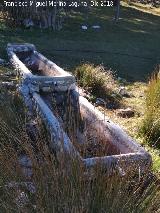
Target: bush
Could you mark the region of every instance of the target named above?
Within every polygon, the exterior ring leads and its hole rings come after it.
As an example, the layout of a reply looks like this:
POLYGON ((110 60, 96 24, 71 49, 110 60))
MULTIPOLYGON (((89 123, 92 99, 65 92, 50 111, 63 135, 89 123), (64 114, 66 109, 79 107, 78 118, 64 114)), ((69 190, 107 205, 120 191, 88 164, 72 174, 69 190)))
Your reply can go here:
POLYGON ((146 97, 146 105, 145 116, 141 130, 142 134, 144 135, 146 139, 149 143, 150 144, 154 146, 160 147, 160 76, 159 74, 154 74, 151 79, 148 86, 146 97))
POLYGON ((102 65, 98 66, 94 66, 93 64, 83 64, 79 66, 78 66, 75 71, 75 75, 77 79, 79 85, 92 94, 93 96, 102 98, 106 101, 110 100, 116 103, 120 101, 120 95, 119 97, 117 93, 116 95, 117 85, 117 83, 114 77, 114 73, 110 70, 105 70, 105 69, 102 65))

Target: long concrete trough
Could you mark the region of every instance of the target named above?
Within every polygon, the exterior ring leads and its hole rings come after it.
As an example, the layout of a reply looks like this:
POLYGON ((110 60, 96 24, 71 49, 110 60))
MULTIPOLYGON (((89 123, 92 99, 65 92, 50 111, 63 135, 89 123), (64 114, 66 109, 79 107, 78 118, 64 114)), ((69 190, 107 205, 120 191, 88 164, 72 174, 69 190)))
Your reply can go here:
POLYGON ((50 61, 37 51, 34 45, 30 44, 8 44, 7 49, 8 55, 21 80, 20 90, 25 100, 28 110, 32 111, 36 110, 41 118, 44 122, 51 135, 51 148, 56 152, 68 153, 73 158, 77 158, 88 169, 92 168, 98 164, 101 164, 108 172, 112 172, 113 168, 121 173, 131 169, 142 173, 150 168, 152 160, 150 155, 135 141, 124 132, 121 127, 115 124, 94 107, 88 100, 80 95, 80 90, 76 85, 75 78, 70 74, 59 67, 54 63, 50 61))

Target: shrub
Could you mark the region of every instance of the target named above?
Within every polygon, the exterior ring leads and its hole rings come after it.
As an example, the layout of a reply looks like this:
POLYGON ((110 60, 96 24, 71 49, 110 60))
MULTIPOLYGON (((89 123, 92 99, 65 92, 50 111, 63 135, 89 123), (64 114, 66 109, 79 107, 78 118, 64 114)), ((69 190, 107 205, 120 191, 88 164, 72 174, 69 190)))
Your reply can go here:
POLYGON ((160 75, 158 74, 154 74, 151 79, 149 83, 146 95, 146 106, 145 115, 143 123, 141 130, 142 134, 144 135, 146 139, 149 143, 150 144, 154 146, 160 147, 160 75))
POLYGON ((116 102, 120 102, 120 97, 117 93, 116 95, 117 85, 117 83, 114 77, 114 73, 110 70, 105 70, 105 69, 102 65, 98 66, 94 66, 93 64, 83 64, 79 66, 78 66, 75 71, 75 75, 77 78, 78 84, 86 90, 90 92, 93 96, 103 98, 106 100, 110 100, 116 104, 116 102))

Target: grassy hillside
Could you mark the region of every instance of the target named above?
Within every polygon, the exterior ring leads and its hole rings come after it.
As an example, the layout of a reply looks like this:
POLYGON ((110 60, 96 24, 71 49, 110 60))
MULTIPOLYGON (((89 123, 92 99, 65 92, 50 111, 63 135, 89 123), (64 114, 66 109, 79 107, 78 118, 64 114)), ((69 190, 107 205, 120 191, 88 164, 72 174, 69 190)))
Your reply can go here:
POLYGON ((0 56, 2 57, 6 55, 5 47, 8 42, 27 42, 34 43, 41 52, 64 68, 70 70, 74 70, 77 65, 84 61, 90 62, 96 64, 102 64, 117 71, 118 75, 133 80, 143 80, 147 78, 149 73, 153 70, 154 66, 160 61, 160 46, 159 42, 160 38, 160 17, 156 14, 150 14, 127 5, 123 4, 125 6, 121 6, 121 20, 116 24, 113 22, 114 10, 113 8, 96 8, 89 12, 89 15, 87 19, 85 13, 75 12, 72 13, 66 22, 62 30, 58 32, 48 31, 17 29, 8 29, 2 22, 0 26, 0 56), (80 26, 84 24, 90 25, 87 31, 82 31, 80 26), (97 30, 91 28, 92 25, 97 25, 101 25, 101 29, 97 30))
MULTIPOLYGON (((62 67, 82 77, 79 80, 80 85, 87 90, 90 88, 96 97, 101 97, 102 93, 114 95, 124 85, 129 97, 121 97, 121 107, 129 107, 135 111, 134 117, 128 118, 122 118, 117 116, 117 109, 105 109, 99 105, 98 108, 116 123, 121 125, 124 130, 135 139, 151 153, 153 160, 153 165, 154 175, 147 171, 145 175, 135 175, 128 167, 128 174, 124 176, 110 175, 106 177, 106 173, 99 167, 92 171, 91 177, 95 174, 94 178, 88 178, 85 170, 79 166, 76 162, 72 162, 65 156, 61 156, 61 162, 57 164, 57 158, 53 155, 45 144, 49 143, 48 139, 42 128, 38 129, 36 142, 33 144, 28 137, 25 127, 24 108, 20 98, 17 93, 9 90, 0 90, 0 148, 0 212, 93 212, 123 212, 121 213, 138 212, 159 212, 160 208, 160 189, 158 177, 160 169, 160 150, 153 147, 148 146, 145 139, 142 135, 138 135, 139 128, 145 116, 146 93, 148 85, 142 81, 146 80, 153 70, 155 65, 160 62, 160 17, 157 11, 151 10, 152 14, 148 13, 148 9, 136 4, 127 6, 126 2, 121 8, 121 20, 116 25, 112 20, 114 13, 113 8, 94 9, 90 13, 87 20, 85 13, 72 13, 61 31, 55 32, 47 30, 43 31, 36 29, 32 30, 22 29, 11 29, 7 28, 1 19, 0 24, 0 58, 7 57, 5 48, 8 42, 27 42, 34 43, 37 47, 39 51, 62 67), (19 157, 24 154, 31 159, 33 163, 32 168, 32 177, 25 175, 23 170, 19 167, 19 157), (118 80, 108 71, 104 75, 102 63, 107 67, 117 71, 118 75, 127 79, 136 81, 130 83, 124 79, 118 80), (81 30, 82 24, 95 25, 100 25, 102 29, 96 30, 90 28, 86 31, 81 30), (66 167, 66 162, 70 162, 72 167, 66 167), (87 62, 95 64, 95 66, 87 65, 87 62)), ((10 68, 0 66, 0 81, 16 81, 15 77, 6 76, 5 73, 12 70, 10 68)))

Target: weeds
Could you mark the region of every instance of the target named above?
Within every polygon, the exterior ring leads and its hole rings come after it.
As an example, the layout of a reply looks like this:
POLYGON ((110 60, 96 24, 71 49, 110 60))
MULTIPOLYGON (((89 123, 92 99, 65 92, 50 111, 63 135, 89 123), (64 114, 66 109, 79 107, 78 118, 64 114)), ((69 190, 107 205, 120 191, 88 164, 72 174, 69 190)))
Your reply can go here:
POLYGON ((153 75, 149 83, 146 98, 146 106, 145 117, 143 123, 143 125, 141 129, 141 133, 145 136, 146 140, 153 146, 160 147, 160 80, 159 73, 153 75))
MULTIPOLYGON (((48 137, 46 137, 39 128, 39 136, 36 142, 36 152, 31 143, 31 142, 26 133, 25 129, 20 127, 24 126, 25 120, 21 119, 15 119, 19 121, 19 125, 13 126, 12 128, 2 115, 12 111, 14 115, 9 114, 11 118, 20 115, 19 108, 15 107, 14 113, 10 108, 9 99, 13 105, 11 97, 7 98, 7 94, 5 92, 4 94, 8 101, 7 107, 0 106, 1 115, 0 113, 1 129, 6 129, 5 140, 5 144, 3 138, 3 134, 0 138, 1 147, 0 152, 0 212, 63 212, 67 213, 82 212, 116 212, 121 212, 125 213, 132 212, 155 212, 160 208, 159 197, 160 193, 158 184, 155 178, 142 177, 140 181, 137 177, 134 178, 130 175, 122 177, 114 175, 111 177, 106 175, 106 174, 98 164, 94 171, 94 178, 91 179, 90 177, 86 175, 86 169, 75 160, 69 162, 66 156, 62 155, 60 162, 56 163, 57 161, 54 154, 51 153, 47 145, 48 137), (32 165, 32 176, 28 177, 25 174, 23 168, 19 164, 19 157, 22 153, 31 159, 32 165), (30 187, 26 187, 26 184, 32 184, 33 191, 30 187), (13 129, 15 133, 11 134, 12 132, 8 129, 13 129), (21 150, 17 149, 20 144, 21 150), (14 142, 12 144, 11 137, 14 142)), ((22 116, 21 118, 26 118, 22 116)))
POLYGON ((106 102, 111 102, 115 104, 116 105, 120 104, 121 97, 116 93, 117 88, 118 86, 114 76, 114 73, 110 70, 105 70, 105 69, 102 65, 98 66, 94 66, 93 64, 83 64, 79 66, 78 66, 75 71, 75 76, 77 77, 78 83, 78 84, 93 95, 93 100, 97 97, 99 97, 105 99, 106 102))

